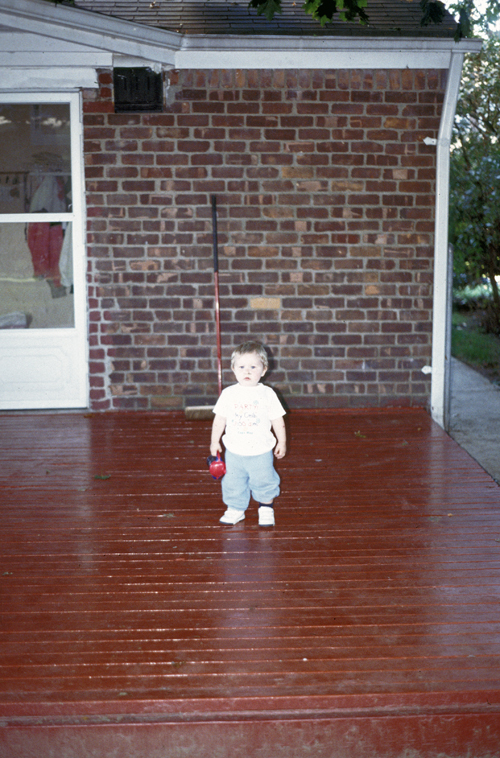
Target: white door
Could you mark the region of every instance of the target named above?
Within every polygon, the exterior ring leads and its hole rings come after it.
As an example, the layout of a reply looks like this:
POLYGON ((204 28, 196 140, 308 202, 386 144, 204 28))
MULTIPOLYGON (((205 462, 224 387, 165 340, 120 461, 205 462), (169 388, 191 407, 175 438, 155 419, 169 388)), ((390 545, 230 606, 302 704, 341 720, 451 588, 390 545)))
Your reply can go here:
POLYGON ((82 135, 80 96, 75 93, 6 94, 0 94, 0 409, 38 409, 87 407, 88 401, 87 333, 83 218, 82 135))

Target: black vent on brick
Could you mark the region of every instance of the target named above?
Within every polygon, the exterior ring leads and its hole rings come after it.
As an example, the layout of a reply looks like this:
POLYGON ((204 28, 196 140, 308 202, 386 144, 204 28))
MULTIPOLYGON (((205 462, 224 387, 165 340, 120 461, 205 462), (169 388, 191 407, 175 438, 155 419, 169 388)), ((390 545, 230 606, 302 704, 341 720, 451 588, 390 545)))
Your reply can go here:
POLYGON ((163 108, 162 75, 149 68, 114 68, 114 90, 115 112, 161 112, 163 108))

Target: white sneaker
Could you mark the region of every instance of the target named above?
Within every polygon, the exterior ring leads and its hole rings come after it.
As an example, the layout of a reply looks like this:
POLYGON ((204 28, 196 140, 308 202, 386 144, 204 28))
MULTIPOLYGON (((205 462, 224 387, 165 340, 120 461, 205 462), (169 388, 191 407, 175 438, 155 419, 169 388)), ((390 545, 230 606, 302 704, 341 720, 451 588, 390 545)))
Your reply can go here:
POLYGON ((260 506, 258 511, 259 519, 259 526, 275 526, 274 512, 274 508, 267 506, 260 506))
POLYGON ((245 518, 245 513, 244 511, 232 508, 228 508, 221 518, 220 517, 220 522, 224 524, 234 525, 241 521, 245 518))

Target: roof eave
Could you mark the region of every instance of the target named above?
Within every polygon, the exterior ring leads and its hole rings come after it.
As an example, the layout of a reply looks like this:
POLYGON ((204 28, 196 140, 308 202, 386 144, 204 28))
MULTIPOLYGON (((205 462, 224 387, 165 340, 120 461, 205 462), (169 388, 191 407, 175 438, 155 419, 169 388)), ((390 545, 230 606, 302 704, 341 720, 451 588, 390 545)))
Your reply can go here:
POLYGON ((133 56, 170 65, 174 63, 175 52, 181 47, 181 35, 173 32, 146 27, 115 18, 89 12, 67 6, 53 5, 45 0, 0 0, 0 24, 22 30, 40 34, 47 37, 75 41, 83 45, 124 55, 133 56))
POLYGON ((16 29, 39 34, 49 38, 63 39, 122 56, 126 56, 177 68, 256 68, 283 67, 287 68, 372 67, 448 68, 452 53, 480 52, 481 40, 462 40, 457 43, 449 38, 424 37, 410 38, 377 36, 369 37, 338 36, 218 35, 187 35, 137 24, 116 18, 66 6, 54 5, 43 0, 0 0, 0 23, 16 29))
POLYGON ((444 69, 449 68, 453 54, 476 53, 481 49, 482 40, 470 39, 457 42, 449 38, 400 38, 376 37, 365 38, 341 37, 275 37, 263 36, 241 37, 224 35, 215 37, 197 36, 185 36, 175 57, 175 68, 233 68, 237 69, 268 68, 300 68, 304 69, 325 68, 435 68, 444 69))

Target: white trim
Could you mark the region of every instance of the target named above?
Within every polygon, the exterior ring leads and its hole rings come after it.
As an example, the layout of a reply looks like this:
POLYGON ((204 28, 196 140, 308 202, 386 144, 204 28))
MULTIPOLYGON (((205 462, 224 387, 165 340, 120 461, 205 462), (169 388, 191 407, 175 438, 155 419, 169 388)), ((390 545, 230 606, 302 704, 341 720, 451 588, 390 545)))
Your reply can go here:
POLYGON ((329 38, 274 36, 239 37, 230 35, 222 36, 186 36, 182 40, 181 48, 175 55, 175 68, 220 68, 231 69, 280 68, 291 69, 386 68, 449 68, 452 53, 480 52, 481 40, 463 40, 457 43, 450 39, 412 39, 333 37, 329 38))
MULTIPOLYGON (((183 52, 211 51, 232 52, 263 52, 267 51, 294 52, 299 56, 305 51, 322 52, 335 51, 341 53, 355 50, 376 53, 399 53, 403 54, 425 52, 449 53, 456 50, 463 52, 479 52, 482 40, 466 39, 456 42, 450 38, 403 38, 375 37, 333 36, 328 37, 272 35, 239 36, 235 35, 186 35, 181 38, 181 45, 179 49, 183 52)), ((6 0, 0 0, 0 4, 6 0)))
POLYGON ((155 61, 145 61, 144 59, 126 55, 118 54, 113 54, 112 58, 113 60, 112 67, 144 67, 146 64, 157 73, 161 73, 165 69, 172 69, 174 65, 170 66, 163 65, 155 61))
POLYGON ((437 143, 436 172, 435 238, 434 259, 433 323, 432 336, 432 363, 431 416, 441 427, 445 428, 448 413, 446 408, 448 367, 450 362, 448 332, 449 265, 448 238, 449 186, 450 147, 453 123, 459 91, 464 54, 456 52, 452 56, 437 143))
POLYGON ((257 68, 262 69, 373 69, 419 69, 423 68, 442 69, 448 68, 450 63, 450 51, 416 51, 412 52, 364 50, 354 49, 347 51, 328 50, 320 51, 302 50, 299 55, 298 50, 278 51, 273 49, 260 51, 257 55, 256 50, 224 51, 199 51, 188 50, 177 53, 175 57, 175 69, 253 69, 257 68))
POLYGON ((96 88, 98 85, 96 69, 94 67, 88 68, 42 68, 15 68, 3 67, 0 83, 0 92, 26 92, 26 96, 33 91, 74 91, 84 88, 96 88))
MULTIPOLYGON (((112 57, 111 53, 88 49, 85 53, 66 51, 55 54, 53 50, 38 51, 28 50, 11 52, 13 44, 23 41, 22 34, 16 33, 9 36, 13 41, 12 45, 7 46, 2 35, 0 35, 0 68, 9 67, 15 69, 30 68, 35 69, 45 67, 86 68, 105 68, 111 65, 112 57)), ((52 40, 41 37, 40 39, 51 44, 52 40)))
POLYGON ((11 31, 0 30, 0 67, 8 66, 14 68, 36 68, 46 66, 63 66, 68 68, 81 67, 104 67, 109 65, 113 55, 107 51, 102 51, 67 40, 62 40, 24 31, 11 31))

